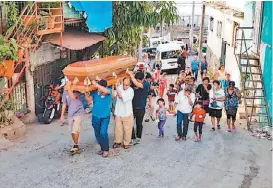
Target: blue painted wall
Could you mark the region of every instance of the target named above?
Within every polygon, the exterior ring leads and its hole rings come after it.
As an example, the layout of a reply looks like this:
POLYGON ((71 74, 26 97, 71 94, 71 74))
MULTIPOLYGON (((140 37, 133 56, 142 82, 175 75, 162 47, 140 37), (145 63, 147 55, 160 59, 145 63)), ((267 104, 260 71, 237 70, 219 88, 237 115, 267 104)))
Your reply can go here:
POLYGON ((263 5, 263 19, 261 35, 261 42, 266 45, 264 54, 264 62, 260 62, 263 66, 263 76, 266 94, 268 105, 269 103, 269 108, 271 116, 271 121, 272 119, 272 103, 273 105, 272 96, 273 91, 272 88, 272 82, 273 78, 272 71, 272 1, 265 1, 263 5))

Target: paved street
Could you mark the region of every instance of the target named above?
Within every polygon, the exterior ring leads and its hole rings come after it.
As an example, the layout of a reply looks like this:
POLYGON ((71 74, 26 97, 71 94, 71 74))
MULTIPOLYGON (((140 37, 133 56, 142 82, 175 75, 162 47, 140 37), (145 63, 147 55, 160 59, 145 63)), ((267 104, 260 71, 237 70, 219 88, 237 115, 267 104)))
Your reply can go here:
MULTIPOLYGON (((222 129, 213 133, 210 130, 208 118, 204 127, 203 142, 197 144, 193 140, 193 126, 191 122, 187 141, 173 141, 176 134, 176 118, 169 115, 165 128, 165 139, 157 139, 158 132, 156 122, 144 123, 144 133, 142 142, 126 151, 120 148, 118 156, 114 156, 104 159, 95 153, 100 149, 95 139, 93 129, 90 122, 90 115, 86 115, 80 139, 80 145, 84 151, 78 155, 70 156, 69 151, 72 145, 71 138, 66 126, 61 127, 57 120, 49 125, 29 125, 26 136, 15 141, 14 145, 0 152, 1 166, 0 180, 1 186, 8 188, 49 188, 79 187, 86 188, 132 188, 136 187, 179 188, 197 188, 201 187, 208 188, 270 188, 272 183, 271 164, 272 153, 270 140, 259 140, 253 137, 244 128, 239 128, 237 133, 227 133, 223 119, 222 124, 222 129)), ((110 141, 112 146, 114 125, 112 120, 109 130, 110 141)), ((168 77, 169 82, 174 79, 174 75, 168 77)))
MULTIPOLYGON (((15 141, 13 146, 1 151, 0 155, 1 163, 1 170, 0 177, 1 187, 12 188, 48 188, 78 187, 87 188, 117 188, 151 187, 170 188, 197 188, 201 187, 208 188, 270 188, 272 183, 271 175, 271 142, 267 140, 257 140, 246 131, 240 128, 237 133, 227 133, 225 127, 213 133, 209 131, 209 122, 205 124, 203 142, 197 143, 192 141, 193 133, 191 123, 187 141, 174 141, 176 131, 175 118, 169 117, 165 130, 165 139, 157 139, 157 128, 155 123, 145 123, 142 143, 126 151, 121 148, 119 156, 114 156, 104 159, 96 154, 99 148, 96 142, 90 122, 90 117, 86 116, 80 140, 80 146, 85 150, 80 155, 70 156, 68 152, 72 145, 70 136, 66 126, 62 127, 56 122, 49 125, 29 125, 26 136, 15 141)), ((113 122, 109 129, 110 140, 113 141, 113 122)))

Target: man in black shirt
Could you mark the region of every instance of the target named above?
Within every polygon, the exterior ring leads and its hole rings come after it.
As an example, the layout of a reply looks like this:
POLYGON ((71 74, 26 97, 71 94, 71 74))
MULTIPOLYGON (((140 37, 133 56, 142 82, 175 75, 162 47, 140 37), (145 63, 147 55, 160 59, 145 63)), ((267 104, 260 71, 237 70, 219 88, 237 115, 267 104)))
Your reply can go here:
POLYGON ((143 72, 137 72, 134 76, 133 72, 128 72, 129 76, 130 75, 132 82, 133 82, 132 87, 134 90, 134 96, 132 104, 133 104, 133 109, 134 117, 136 120, 136 135, 133 127, 132 137, 132 141, 131 145, 133 145, 139 143, 141 139, 143 126, 143 121, 145 113, 145 111, 148 95, 150 88, 150 84, 144 79, 144 75, 145 76, 143 72))
POLYGON ((182 53, 180 51, 179 53, 177 61, 178 69, 177 75, 178 73, 178 76, 183 69, 185 72, 186 62, 185 63, 186 59, 182 53))

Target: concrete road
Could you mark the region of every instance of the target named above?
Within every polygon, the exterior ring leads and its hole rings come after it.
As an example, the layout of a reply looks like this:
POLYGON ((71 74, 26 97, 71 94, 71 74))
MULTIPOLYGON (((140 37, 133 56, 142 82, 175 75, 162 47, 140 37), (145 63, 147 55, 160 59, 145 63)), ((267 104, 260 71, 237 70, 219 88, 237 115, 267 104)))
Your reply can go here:
MULTIPOLYGON (((85 117, 82 133, 80 139, 80 145, 84 150, 81 154, 72 156, 68 152, 72 145, 71 138, 66 126, 62 127, 56 121, 49 125, 29 125, 26 137, 14 141, 14 146, 1 150, 0 157, 1 162, 0 179, 0 187, 11 188, 61 188, 70 187, 93 188, 133 188, 137 187, 176 188, 270 188, 272 183, 271 164, 272 155, 271 148, 271 142, 267 140, 258 140, 250 135, 250 133, 241 128, 235 133, 227 133, 224 125, 221 130, 214 132, 209 132, 209 124, 207 120, 204 130, 204 140, 200 143, 194 143, 193 138, 192 122, 190 127, 187 141, 174 141, 176 130, 175 117, 169 116, 165 129, 165 139, 157 139, 158 130, 155 123, 145 123, 142 143, 125 151, 120 149, 120 155, 104 159, 96 154, 99 148, 96 142, 93 130, 90 124, 90 115, 85 117)), ((113 122, 109 129, 110 140, 113 141, 113 122)))
MULTIPOLYGON (((56 120, 51 125, 43 125, 39 124, 28 126, 26 136, 14 141, 12 146, 0 151, 1 166, 0 171, 0 188, 63 188, 70 187, 93 188, 198 188, 271 188, 272 184, 272 160, 271 142, 267 140, 257 140, 248 132, 240 127, 236 133, 227 133, 224 120, 222 122, 222 130, 210 132, 208 117, 204 127, 202 143, 194 143, 193 138, 192 122, 189 126, 188 141, 173 141, 176 134, 176 118, 169 115, 165 128, 165 139, 157 139, 158 132, 156 122, 144 123, 144 132, 141 144, 134 146, 126 151, 120 148, 118 156, 114 156, 104 159, 96 154, 99 148, 94 136, 90 115, 86 115, 80 139, 80 146, 84 151, 78 155, 70 156, 69 151, 72 146, 71 136, 67 129, 67 125, 62 128, 56 120)), ((112 120, 109 130, 110 141, 112 146, 114 125, 112 120)), ((173 82, 175 75, 168 77, 168 82, 173 82)))

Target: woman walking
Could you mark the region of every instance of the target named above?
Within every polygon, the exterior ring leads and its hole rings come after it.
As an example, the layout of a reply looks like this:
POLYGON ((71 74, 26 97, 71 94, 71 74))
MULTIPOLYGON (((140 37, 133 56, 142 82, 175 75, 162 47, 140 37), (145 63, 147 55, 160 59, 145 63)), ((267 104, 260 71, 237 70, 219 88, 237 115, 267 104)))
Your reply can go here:
POLYGON ((225 108, 227 116, 227 120, 228 132, 231 132, 236 130, 235 124, 237 111, 240 98, 241 98, 241 95, 239 89, 235 87, 235 82, 230 80, 229 85, 225 90, 225 108), (231 120, 232 122, 232 130, 231 127, 231 120))
POLYGON ((211 84, 209 84, 210 80, 208 77, 206 77, 202 79, 203 83, 198 85, 197 89, 196 90, 196 95, 198 99, 198 100, 202 101, 202 106, 208 114, 209 110, 209 103, 210 101, 209 96, 209 92, 212 88, 211 84))
POLYGON ((193 107, 195 99, 195 95, 192 93, 192 89, 190 86, 186 86, 185 89, 179 92, 175 100, 175 107, 177 110, 177 135, 175 139, 177 141, 181 139, 186 140, 186 138, 188 130, 189 121, 188 119, 193 107), (183 125, 183 132, 182 129, 182 123, 183 125))
POLYGON ((219 71, 218 69, 216 77, 217 79, 217 80, 220 82, 222 89, 226 78, 225 66, 223 65, 222 64, 219 68, 219 71))
POLYGON ((211 117, 212 129, 210 130, 215 131, 215 117, 217 120, 217 128, 220 129, 220 122, 222 115, 222 108, 224 107, 225 95, 224 90, 220 88, 220 83, 218 80, 214 80, 213 83, 213 89, 211 89, 209 95, 210 99, 209 110, 209 116, 211 117))

